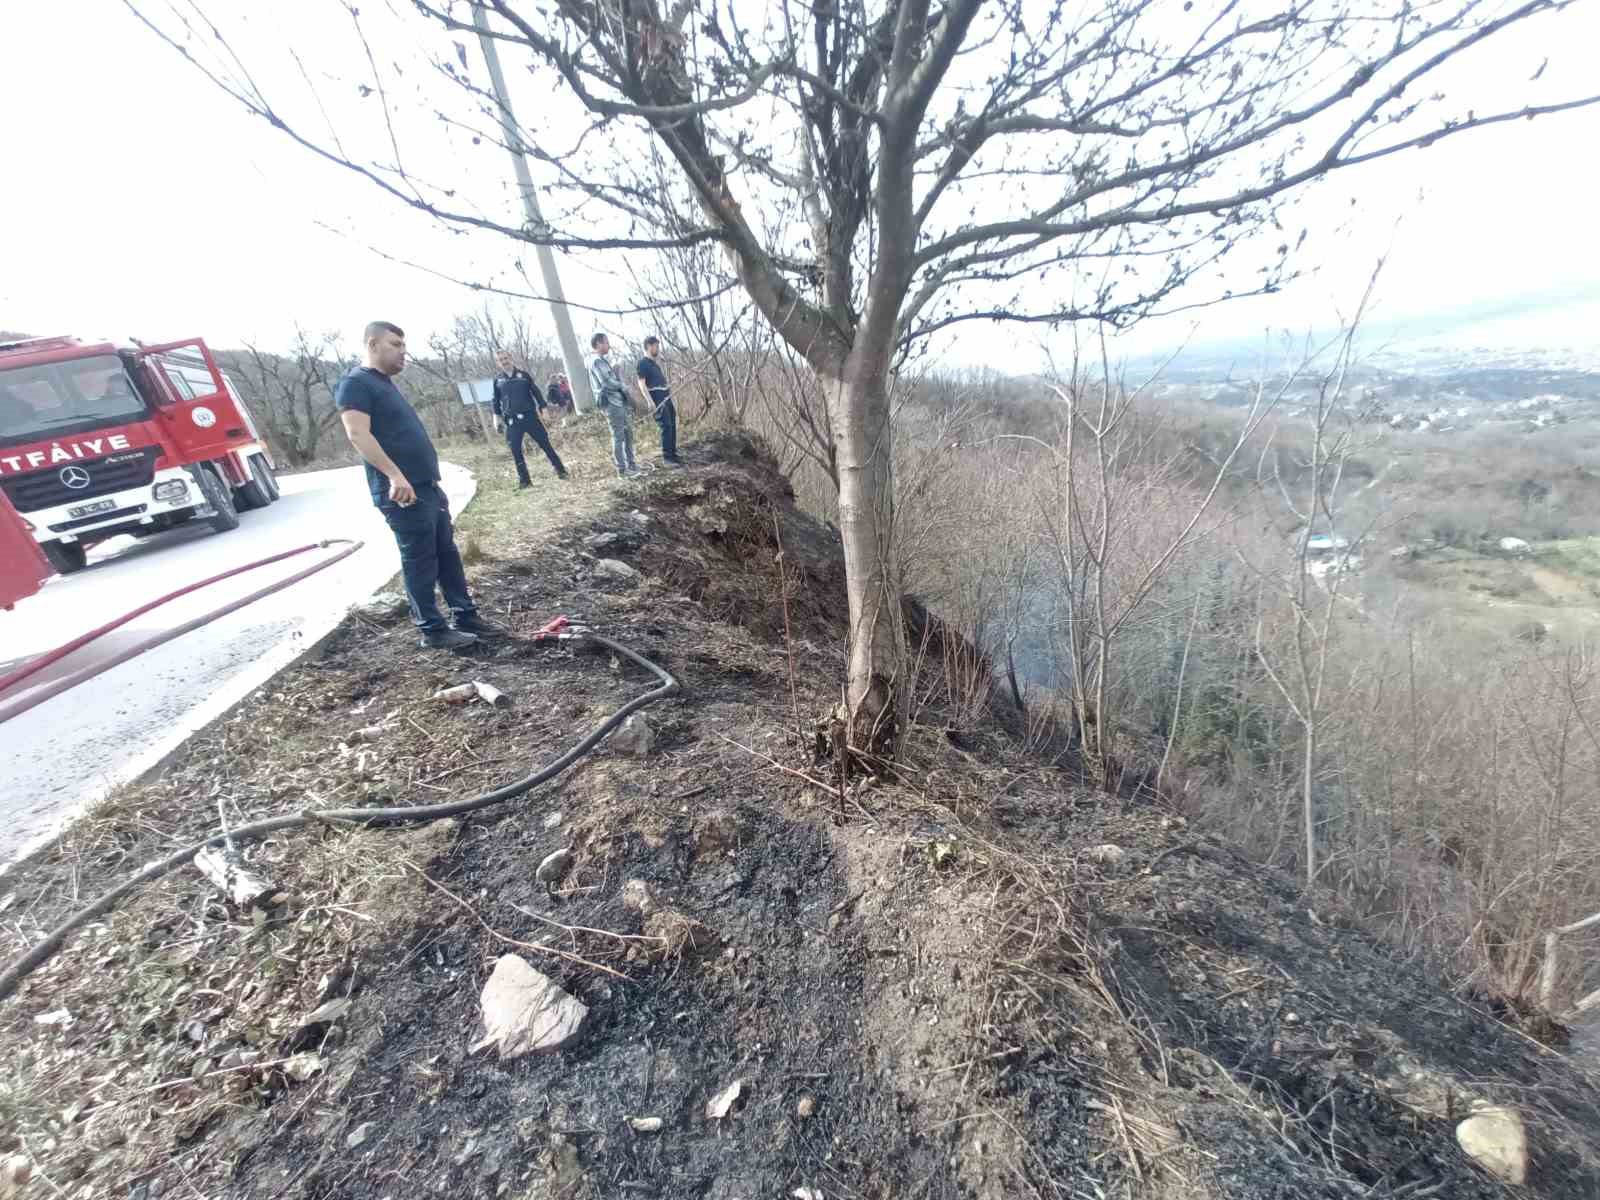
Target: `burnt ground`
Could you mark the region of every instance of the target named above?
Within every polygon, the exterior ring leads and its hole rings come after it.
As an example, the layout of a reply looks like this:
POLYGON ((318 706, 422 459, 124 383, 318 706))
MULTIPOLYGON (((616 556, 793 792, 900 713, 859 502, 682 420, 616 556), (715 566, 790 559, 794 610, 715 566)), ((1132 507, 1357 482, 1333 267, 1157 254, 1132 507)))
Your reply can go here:
POLYGON ((535 530, 496 481, 464 519, 479 599, 519 635, 495 649, 459 659, 418 655, 402 617, 353 616, 311 654, 199 736, 157 777, 125 790, 0 883, 5 956, 137 866, 230 822, 301 809, 431 803, 479 794, 549 760, 653 679, 606 654, 525 637, 558 611, 581 617, 677 673, 684 694, 647 710, 656 745, 644 759, 601 748, 549 786, 460 820, 383 831, 314 826, 252 846, 246 858, 283 892, 270 912, 235 912, 194 872, 171 874, 88 928, 1 1006, 0 1149, 33 1165, 27 1197, 708 1197, 1488 1197, 1507 1191, 1458 1151, 1452 1129, 1475 1098, 1514 1105, 1530 1125, 1532 1195, 1600 1196, 1600 1092, 1554 1049, 1456 995, 1283 877, 1254 866, 1157 805, 1091 792, 1007 730, 1015 723, 954 677, 950 643, 927 655, 898 778, 860 781, 841 799, 815 755, 810 720, 837 700, 844 583, 835 537, 803 516, 758 446, 731 435, 692 448, 694 468, 621 485, 601 481, 597 448, 562 447, 595 481, 561 493, 541 479, 535 530), (498 955, 517 952, 590 1006, 581 1036, 559 1052, 504 1062, 480 1049, 479 993, 498 955), (511 708, 435 703, 435 690, 476 678, 512 694, 511 708), (575 865, 551 893, 533 875, 543 856, 570 845, 575 865), (648 882, 667 912, 647 919, 623 900, 629 881, 648 882), (600 553, 635 566, 639 580, 610 582, 592 569, 600 553), (718 1120, 705 1105, 737 1079, 741 1098, 718 1120), (635 1132, 628 1118, 659 1118, 658 1132, 635 1132))

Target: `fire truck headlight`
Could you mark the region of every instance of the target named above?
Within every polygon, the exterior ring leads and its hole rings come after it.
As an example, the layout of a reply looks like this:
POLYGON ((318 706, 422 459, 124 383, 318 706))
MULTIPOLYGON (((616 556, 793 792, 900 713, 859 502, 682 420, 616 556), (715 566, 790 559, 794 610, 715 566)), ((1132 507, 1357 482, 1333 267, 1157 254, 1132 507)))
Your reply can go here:
POLYGON ((155 484, 153 491, 154 499, 163 502, 172 502, 182 500, 188 496, 188 486, 186 482, 181 480, 169 480, 155 484))

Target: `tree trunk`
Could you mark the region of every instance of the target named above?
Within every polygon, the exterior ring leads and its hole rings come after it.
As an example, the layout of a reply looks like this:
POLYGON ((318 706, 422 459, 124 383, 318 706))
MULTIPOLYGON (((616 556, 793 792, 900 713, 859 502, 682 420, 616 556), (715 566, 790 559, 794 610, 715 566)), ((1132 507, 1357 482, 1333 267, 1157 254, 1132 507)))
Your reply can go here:
POLYGON ((900 581, 893 551, 893 481, 888 372, 862 364, 853 357, 841 380, 827 380, 833 415, 837 453, 839 522, 846 564, 849 620, 847 693, 852 748, 876 754, 891 753, 899 732, 899 715, 903 702, 903 630, 900 581))

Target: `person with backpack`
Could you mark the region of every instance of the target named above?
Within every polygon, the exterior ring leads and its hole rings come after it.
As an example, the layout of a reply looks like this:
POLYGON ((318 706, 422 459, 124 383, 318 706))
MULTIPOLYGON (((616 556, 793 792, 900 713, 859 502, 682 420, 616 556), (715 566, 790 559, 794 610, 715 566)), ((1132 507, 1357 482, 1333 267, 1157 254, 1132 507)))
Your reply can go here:
POLYGON ((610 347, 607 335, 597 332, 591 339, 592 356, 589 368, 591 384, 596 404, 605 415, 610 426, 614 464, 620 478, 634 478, 642 473, 636 461, 631 423, 631 407, 628 395, 609 359, 610 347))
POLYGON ((545 402, 530 374, 524 369, 516 367, 509 351, 497 351, 496 361, 501 373, 493 380, 492 408, 497 431, 504 430, 518 477, 520 490, 530 487, 531 481, 524 454, 524 439, 531 437, 544 453, 559 479, 568 479, 568 472, 552 445, 539 413, 545 402))

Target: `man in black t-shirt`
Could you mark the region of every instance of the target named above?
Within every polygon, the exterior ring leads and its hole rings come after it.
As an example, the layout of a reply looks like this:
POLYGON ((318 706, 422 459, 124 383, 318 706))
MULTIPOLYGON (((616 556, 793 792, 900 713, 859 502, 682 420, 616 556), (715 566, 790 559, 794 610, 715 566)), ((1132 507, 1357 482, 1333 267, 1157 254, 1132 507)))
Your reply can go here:
POLYGON ((647 407, 659 425, 663 460, 674 467, 683 465, 677 454, 676 435, 676 412, 664 372, 658 362, 661 347, 659 338, 651 336, 644 341, 644 355, 637 364, 638 386, 646 401, 647 407))
POLYGON ((335 399, 348 439, 365 460, 368 489, 395 536, 400 553, 404 585, 423 648, 461 649, 505 632, 481 618, 469 594, 464 569, 454 539, 447 498, 441 486, 438 455, 419 416, 392 381, 405 367, 406 351, 403 330, 388 322, 371 322, 364 333, 368 365, 351 370, 337 385, 335 399), (444 620, 434 595, 440 589, 454 618, 453 628, 444 620))
POLYGON ((521 488, 530 488, 531 482, 524 454, 524 439, 530 437, 544 452, 558 478, 567 479, 568 474, 559 456, 553 448, 539 413, 545 402, 528 371, 515 367, 511 354, 503 350, 495 354, 500 373, 493 381, 492 406, 497 429, 504 428, 521 488))

